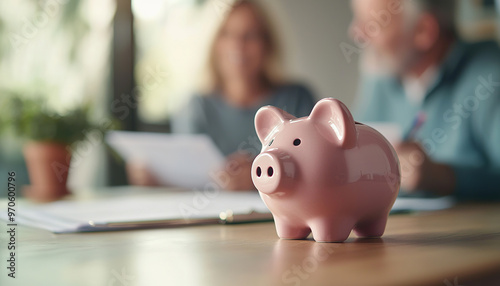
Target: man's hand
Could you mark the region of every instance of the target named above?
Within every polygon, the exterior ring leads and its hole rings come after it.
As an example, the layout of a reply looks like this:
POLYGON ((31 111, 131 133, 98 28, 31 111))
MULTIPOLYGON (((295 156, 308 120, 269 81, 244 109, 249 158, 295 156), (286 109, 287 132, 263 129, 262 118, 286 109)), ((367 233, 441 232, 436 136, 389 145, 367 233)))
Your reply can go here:
POLYGON ((455 179, 453 169, 446 165, 434 162, 431 160, 423 149, 418 143, 412 142, 408 142, 397 145, 395 149, 400 160, 402 180, 401 187, 408 192, 413 192, 419 190, 424 190, 431 191, 439 195, 449 195, 453 193, 455 186, 455 179))
POLYGON ((222 187, 227 190, 255 190, 251 177, 251 169, 253 158, 245 154, 239 153, 234 153, 226 158, 226 161, 224 165, 224 170, 229 176, 227 183, 220 187, 222 187))

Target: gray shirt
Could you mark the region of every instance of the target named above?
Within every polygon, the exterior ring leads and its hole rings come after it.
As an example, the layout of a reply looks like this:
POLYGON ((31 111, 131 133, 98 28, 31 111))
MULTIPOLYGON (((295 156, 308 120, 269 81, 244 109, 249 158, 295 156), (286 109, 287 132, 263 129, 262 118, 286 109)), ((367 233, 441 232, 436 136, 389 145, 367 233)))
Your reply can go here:
POLYGON ((299 117, 308 116, 314 105, 314 100, 311 92, 305 86, 294 84, 288 84, 277 87, 264 101, 250 108, 243 108, 233 106, 224 100, 221 94, 217 93, 194 96, 186 107, 172 119, 172 129, 174 133, 187 133, 198 134, 200 133, 209 135, 216 145, 225 156, 239 151, 245 151, 250 153, 255 156, 260 152, 261 145, 257 137, 254 125, 254 117, 259 108, 263 106, 270 105, 280 108, 293 115, 299 117))

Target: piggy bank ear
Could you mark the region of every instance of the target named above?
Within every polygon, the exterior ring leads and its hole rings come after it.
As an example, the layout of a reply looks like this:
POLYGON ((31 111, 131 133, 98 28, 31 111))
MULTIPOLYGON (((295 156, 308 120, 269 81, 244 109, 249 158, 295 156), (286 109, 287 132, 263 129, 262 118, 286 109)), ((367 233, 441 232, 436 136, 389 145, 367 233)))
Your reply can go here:
POLYGON ((264 106, 258 110, 255 116, 255 126, 257 134, 261 143, 265 142, 267 137, 275 130, 285 122, 295 118, 294 116, 278 108, 271 106, 264 106))
POLYGON ((339 142, 342 147, 348 149, 356 146, 357 140, 357 131, 355 126, 355 122, 349 110, 341 101, 331 98, 325 98, 317 103, 313 109, 309 118, 321 126, 326 128, 321 128, 320 130, 324 131, 326 137, 335 141, 339 142))

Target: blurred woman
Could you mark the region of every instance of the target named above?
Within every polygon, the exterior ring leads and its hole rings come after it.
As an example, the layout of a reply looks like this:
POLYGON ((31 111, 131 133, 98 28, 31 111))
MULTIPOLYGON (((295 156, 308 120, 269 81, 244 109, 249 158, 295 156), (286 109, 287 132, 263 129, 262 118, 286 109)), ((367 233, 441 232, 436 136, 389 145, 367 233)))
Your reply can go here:
MULTIPOLYGON (((253 1, 237 1, 227 13, 216 35, 210 51, 210 57, 208 67, 208 75, 205 91, 194 96, 189 103, 172 121, 172 128, 174 133, 201 133, 209 135, 223 154, 227 156, 226 173, 228 177, 220 187, 231 190, 246 190, 254 188, 251 180, 250 169, 253 158, 261 147, 255 148, 256 152, 250 152, 248 146, 253 146, 258 141, 253 122, 255 114, 261 106, 272 105, 283 109, 289 113, 299 117, 309 115, 315 102, 311 93, 305 86, 284 82, 280 70, 280 52, 268 18, 261 7, 253 1)), ((142 185, 153 185, 157 182, 149 173, 135 169, 129 168, 130 183, 142 185)))

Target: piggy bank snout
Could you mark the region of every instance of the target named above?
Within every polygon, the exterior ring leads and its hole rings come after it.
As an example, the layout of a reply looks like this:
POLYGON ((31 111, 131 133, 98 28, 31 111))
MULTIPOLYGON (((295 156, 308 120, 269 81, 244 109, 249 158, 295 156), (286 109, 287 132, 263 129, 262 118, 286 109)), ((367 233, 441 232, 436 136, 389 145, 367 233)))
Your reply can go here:
POLYGON ((252 168, 252 181, 259 191, 269 194, 274 192, 277 189, 281 179, 281 171, 280 162, 278 158, 273 154, 269 153, 263 153, 256 157, 253 163, 252 168))

